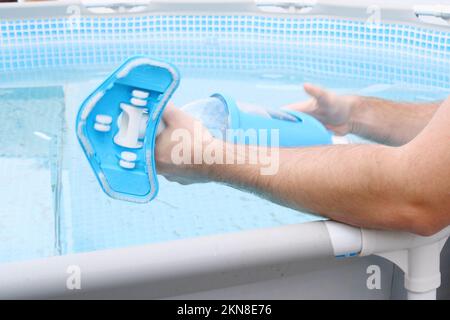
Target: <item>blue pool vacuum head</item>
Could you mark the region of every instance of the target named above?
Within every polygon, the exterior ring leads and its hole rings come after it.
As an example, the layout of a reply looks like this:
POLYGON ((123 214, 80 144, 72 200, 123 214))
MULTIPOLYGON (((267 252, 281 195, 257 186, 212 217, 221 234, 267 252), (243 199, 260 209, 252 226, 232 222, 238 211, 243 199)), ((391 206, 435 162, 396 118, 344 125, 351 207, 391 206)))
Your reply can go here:
MULTIPOLYGON (((144 203, 153 199, 159 190, 155 164, 155 138, 162 113, 169 99, 179 84, 179 74, 175 68, 169 64, 144 57, 134 57, 125 62, 83 102, 77 117, 77 135, 81 145, 105 193, 116 199, 144 203)), ((271 110, 240 103, 225 95, 216 94, 210 97, 187 104, 182 109, 201 121, 212 133, 220 131, 224 132, 230 129, 236 133, 229 142, 249 144, 247 132, 252 128, 256 133, 256 144, 269 146, 292 147, 332 144, 332 137, 322 124, 309 115, 291 111, 271 110), (277 132, 276 141, 270 134, 274 128, 277 132)), ((224 140, 228 136, 221 135, 224 140)))
POLYGON ((167 63, 140 56, 131 58, 124 63, 93 92, 82 104, 78 114, 76 128, 79 141, 105 193, 112 197, 117 199, 143 203, 152 200, 158 192, 154 152, 155 140, 158 125, 163 111, 169 99, 178 86, 180 77, 176 68, 167 63))

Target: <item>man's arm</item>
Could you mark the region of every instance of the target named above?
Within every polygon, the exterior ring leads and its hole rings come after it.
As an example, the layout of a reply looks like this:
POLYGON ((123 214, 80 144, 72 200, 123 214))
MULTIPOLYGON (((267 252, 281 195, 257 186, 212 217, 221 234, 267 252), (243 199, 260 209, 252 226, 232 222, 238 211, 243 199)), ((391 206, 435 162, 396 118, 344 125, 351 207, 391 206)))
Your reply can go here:
MULTIPOLYGON (((399 230, 408 231, 429 236, 450 224, 450 100, 447 100, 420 135, 409 143, 401 147, 390 147, 378 145, 344 145, 324 147, 289 149, 280 149, 280 164, 278 173, 272 176, 259 175, 259 166, 251 165, 214 165, 209 167, 208 176, 213 180, 223 182, 241 189, 245 189, 262 195, 277 203, 301 210, 306 210, 326 216, 335 220, 362 227, 399 230)), ((225 147, 230 152, 240 152, 227 143, 225 147)), ((257 152, 257 147, 250 147, 247 152, 257 152)))
POLYGON ((420 103, 395 102, 371 97, 357 97, 356 104, 353 110, 351 121, 351 133, 387 145, 397 146, 402 145, 410 141, 420 133, 429 122, 442 102, 420 103))
MULTIPOLYGON (((234 165, 215 164, 177 165, 172 162, 169 155, 176 142, 170 137, 175 128, 184 127, 192 132, 189 117, 180 111, 171 110, 164 115, 167 128, 158 139, 156 153, 159 171, 175 180, 181 179, 185 184, 188 180, 196 181, 213 180, 256 193, 283 205, 297 209, 311 211, 350 224, 363 227, 409 231, 423 235, 430 235, 450 224, 450 98, 442 105, 424 130, 410 142, 400 147, 392 147, 377 145, 346 145, 291 149, 279 149, 280 157, 279 171, 274 175, 264 176, 260 174, 261 165, 255 164, 234 165)), ((260 151, 257 146, 247 147, 243 155, 241 149, 213 138, 213 142, 228 152, 234 152, 236 157, 245 157, 260 151)))
MULTIPOLYGON (((341 145, 327 147, 288 149, 279 149, 280 159, 279 171, 274 175, 261 175, 259 165, 213 165, 209 167, 208 176, 211 181, 221 182, 239 189, 252 192, 274 202, 291 208, 318 214, 352 225, 371 228, 405 230, 423 234, 428 232, 429 222, 424 221, 421 206, 416 206, 417 199, 411 195, 405 185, 406 165, 402 151, 390 147, 369 145, 341 145)), ((250 147, 245 156, 258 152, 258 147, 250 147)), ((233 145, 226 144, 227 152, 238 152, 233 145)))
POLYGON ((336 133, 341 135, 352 133, 360 136, 383 144, 395 146, 402 145, 408 142, 418 135, 431 119, 439 106, 443 102, 419 103, 395 102, 376 98, 356 96, 340 96, 331 92, 310 84, 305 84, 304 89, 311 96, 310 100, 297 103, 286 106, 286 108, 308 113, 320 120, 323 124, 336 133))

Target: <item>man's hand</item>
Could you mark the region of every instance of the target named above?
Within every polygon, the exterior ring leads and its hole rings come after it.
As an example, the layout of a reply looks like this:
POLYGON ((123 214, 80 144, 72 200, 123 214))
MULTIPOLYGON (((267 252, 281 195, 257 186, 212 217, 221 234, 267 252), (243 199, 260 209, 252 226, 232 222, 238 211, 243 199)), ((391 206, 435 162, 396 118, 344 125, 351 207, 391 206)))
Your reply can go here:
POLYGON ((325 127, 332 131, 338 135, 345 135, 351 133, 382 144, 397 146, 402 145, 410 141, 420 133, 423 128, 427 125, 442 102, 437 102, 417 104, 408 102, 395 102, 377 98, 347 95, 339 96, 334 93, 310 84, 305 84, 304 89, 312 97, 310 100, 285 106, 285 108, 307 113, 313 116, 323 123, 325 127))
POLYGON ((358 100, 358 96, 339 96, 334 93, 310 84, 304 84, 304 89, 311 97, 311 99, 307 101, 291 104, 284 107, 284 108, 306 113, 307 113, 313 116, 323 123, 328 129, 339 135, 346 135, 352 131, 352 119, 351 117, 358 100))
POLYGON ((163 115, 163 120, 166 127, 157 137, 155 154, 158 174, 165 176, 168 180, 178 182, 182 184, 188 184, 208 181, 208 166, 204 164, 204 160, 197 155, 201 156, 205 146, 216 143, 221 143, 212 136, 208 130, 197 120, 170 104, 166 108, 163 115))

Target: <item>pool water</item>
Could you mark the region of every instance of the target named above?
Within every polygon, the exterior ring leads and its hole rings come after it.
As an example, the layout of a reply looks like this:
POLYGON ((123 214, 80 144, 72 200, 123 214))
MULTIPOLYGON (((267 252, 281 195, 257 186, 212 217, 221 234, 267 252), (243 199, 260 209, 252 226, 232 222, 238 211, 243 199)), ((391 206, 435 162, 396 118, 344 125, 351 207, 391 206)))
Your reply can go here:
POLYGON ((25 258, 36 256, 46 256, 54 254, 54 248, 56 236, 56 215, 55 205, 57 201, 59 159, 62 153, 62 140, 64 136, 64 95, 61 87, 48 87, 44 89, 29 88, 7 89, 0 89, 0 118, 4 124, 0 127, 0 194, 2 204, 0 208, 0 261, 25 258))
MULTIPOLYGON (((0 184, 2 207, 0 214, 0 261, 17 260, 157 242, 221 233, 314 221, 323 218, 282 207, 262 199, 255 195, 214 183, 185 186, 170 182, 159 176, 160 192, 155 200, 147 204, 137 204, 111 199, 103 193, 77 141, 74 128, 76 115, 81 102, 108 74, 94 70, 85 74, 85 82, 78 79, 55 85, 47 86, 42 82, 33 88, 10 88, 0 89, 0 118, 4 124, 0 129, 0 184)), ((272 75, 232 77, 228 76, 209 78, 191 71, 183 74, 181 85, 173 98, 175 104, 180 105, 216 92, 227 93, 240 100, 269 107, 279 107, 285 104, 307 98, 298 80, 272 75)), ((324 78, 317 82, 340 93, 352 92, 374 95, 387 98, 426 101, 445 97, 446 91, 436 88, 413 88, 399 84, 379 84, 368 86, 356 82, 350 87, 342 87, 331 79, 324 78)))
MULTIPOLYGON (((0 21, 0 214, 0 262, 12 261, 174 240, 193 237, 314 221, 323 218, 276 205, 257 196, 214 183, 182 186, 159 177, 160 191, 156 199, 148 204, 137 204, 110 199, 101 189, 77 140, 74 127, 76 114, 81 103, 112 70, 130 55, 143 54, 171 62, 179 68, 182 76, 180 86, 173 98, 174 104, 181 105, 217 92, 227 94, 238 100, 267 107, 277 107, 307 98, 300 85, 306 81, 327 87, 340 94, 353 93, 397 100, 430 101, 446 98, 450 88, 450 34, 395 24, 370 28, 359 22, 311 18, 287 19, 250 16, 221 16, 185 17, 137 16, 132 18, 101 18, 82 17, 74 29, 62 19, 37 24, 34 20, 0 21)), ((366 142, 354 137, 349 137, 352 142, 366 142)))

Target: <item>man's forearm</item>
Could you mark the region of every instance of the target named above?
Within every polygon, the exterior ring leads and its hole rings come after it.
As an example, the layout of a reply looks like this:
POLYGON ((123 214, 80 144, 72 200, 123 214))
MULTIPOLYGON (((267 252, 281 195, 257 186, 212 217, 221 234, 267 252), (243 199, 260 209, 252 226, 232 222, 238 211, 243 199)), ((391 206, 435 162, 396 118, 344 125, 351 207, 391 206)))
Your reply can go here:
POLYGON ((375 98, 367 97, 359 97, 355 101, 351 117, 351 132, 362 137, 381 143, 395 146, 402 145, 408 142, 418 135, 429 122, 437 109, 442 102, 424 103, 420 104, 396 102, 375 98))
MULTIPOLYGON (((407 193, 402 194, 402 178, 403 174, 401 154, 397 148, 375 145, 343 145, 337 146, 296 149, 279 149, 279 170, 273 175, 260 175, 261 165, 228 165, 218 164, 209 166, 208 175, 210 179, 230 185, 239 189, 253 192, 280 204, 304 211, 312 212, 354 225, 376 228, 404 230, 416 230, 415 223, 420 223, 420 219, 415 219, 415 208, 410 202, 407 193)), ((258 151, 258 147, 247 147, 245 155, 239 153, 234 145, 225 144, 225 152, 231 152, 242 158, 258 151)))

